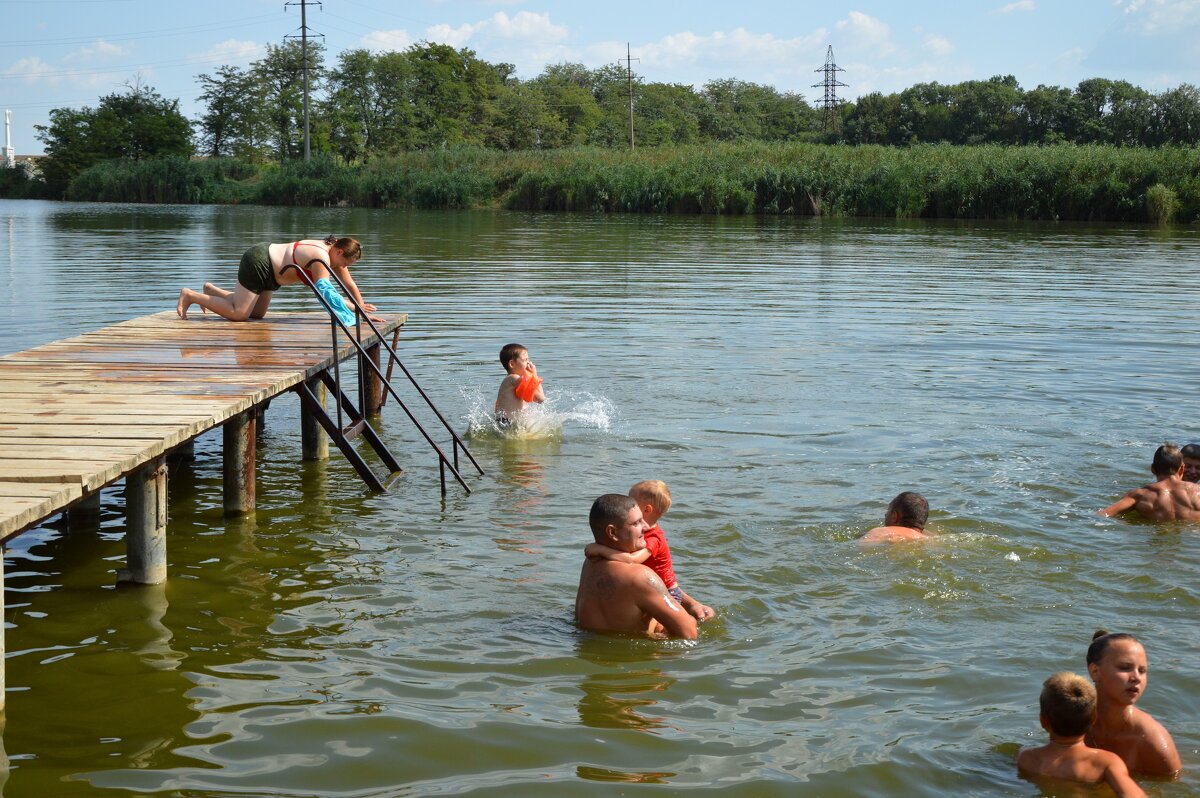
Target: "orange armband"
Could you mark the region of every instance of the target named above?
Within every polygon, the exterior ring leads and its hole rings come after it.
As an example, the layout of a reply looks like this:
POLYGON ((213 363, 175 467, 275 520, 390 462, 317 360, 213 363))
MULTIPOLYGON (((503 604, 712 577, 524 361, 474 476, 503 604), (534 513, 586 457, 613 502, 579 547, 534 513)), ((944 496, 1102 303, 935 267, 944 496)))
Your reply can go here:
POLYGON ((519 382, 514 389, 514 393, 517 398, 525 402, 532 402, 539 386, 543 383, 542 379, 526 372, 521 378, 519 382))

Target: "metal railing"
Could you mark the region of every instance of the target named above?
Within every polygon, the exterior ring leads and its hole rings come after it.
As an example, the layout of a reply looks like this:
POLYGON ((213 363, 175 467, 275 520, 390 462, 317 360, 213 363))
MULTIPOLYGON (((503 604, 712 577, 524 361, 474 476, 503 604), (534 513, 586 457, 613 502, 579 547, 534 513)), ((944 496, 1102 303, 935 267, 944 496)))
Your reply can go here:
MULTIPOLYGON (((326 266, 330 277, 344 294, 350 297, 350 292, 334 271, 320 258, 307 261, 303 269, 296 264, 286 264, 280 272, 295 269, 300 278, 312 291, 330 316, 335 378, 340 391, 340 378, 337 330, 342 329, 358 351, 360 366, 367 365, 379 380, 383 388, 393 397, 438 456, 442 496, 447 492, 445 474, 447 467, 461 487, 469 494, 471 491, 459 471, 459 449, 463 452, 481 476, 485 473, 460 436, 453 428, 401 360, 394 346, 389 343, 369 316, 355 303, 355 329, 353 333, 341 320, 318 290, 308 271, 314 262, 326 266), (392 361, 398 366, 452 438, 452 461, 426 430, 390 383, 392 361), (387 350, 391 359, 386 377, 362 345, 362 324, 365 320, 378 340, 378 344, 387 350)), ((365 409, 364 380, 359 380, 360 405, 365 409)), ((336 402, 338 411, 338 428, 343 429, 341 402, 336 402)))

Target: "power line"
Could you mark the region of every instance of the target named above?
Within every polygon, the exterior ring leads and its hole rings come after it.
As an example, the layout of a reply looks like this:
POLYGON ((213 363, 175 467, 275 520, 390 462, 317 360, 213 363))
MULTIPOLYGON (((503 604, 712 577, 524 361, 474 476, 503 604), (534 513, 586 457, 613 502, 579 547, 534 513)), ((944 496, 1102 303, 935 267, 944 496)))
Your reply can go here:
MULTIPOLYGON (((310 3, 321 7, 321 0, 287 0, 285 7, 299 4, 301 11, 301 24, 300 28, 303 86, 304 161, 309 161, 311 157, 310 143, 309 88, 309 77, 308 44, 309 29, 306 22, 306 7, 310 3)), ((323 39, 324 34, 314 34, 323 39)), ((294 33, 287 38, 295 38, 294 33)))

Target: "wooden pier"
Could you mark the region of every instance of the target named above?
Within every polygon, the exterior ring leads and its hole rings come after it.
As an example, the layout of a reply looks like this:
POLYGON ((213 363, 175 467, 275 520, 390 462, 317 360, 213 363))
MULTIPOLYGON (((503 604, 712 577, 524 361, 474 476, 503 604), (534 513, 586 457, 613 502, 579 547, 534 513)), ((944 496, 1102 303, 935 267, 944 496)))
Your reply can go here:
MULTIPOLYGON (((319 376, 358 351, 343 332, 335 352, 327 313, 273 314, 261 320, 237 324, 195 312, 185 321, 171 311, 139 318, 81 335, 0 357, 0 541, 5 541, 74 505, 97 505, 100 488, 125 478, 127 509, 127 565, 118 578, 151 584, 166 579, 166 456, 212 428, 224 428, 225 508, 230 513, 254 509, 254 443, 258 409, 272 398, 303 383, 319 391, 319 376)), ((323 457, 328 447, 310 413, 302 410, 305 457, 323 457)), ((364 325, 363 347, 378 365, 379 342, 364 325)), ((401 314, 378 326, 385 337, 407 322, 401 314)), ((378 409, 379 384, 368 389, 367 414, 378 409)), ((0 632, 0 703, 3 699, 3 640, 0 632)))

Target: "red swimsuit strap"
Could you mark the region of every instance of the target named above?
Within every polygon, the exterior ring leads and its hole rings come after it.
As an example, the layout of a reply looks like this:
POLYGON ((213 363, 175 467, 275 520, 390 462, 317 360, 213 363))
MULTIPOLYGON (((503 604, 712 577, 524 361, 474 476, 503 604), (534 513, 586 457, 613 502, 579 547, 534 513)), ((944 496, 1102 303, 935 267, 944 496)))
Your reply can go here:
POLYGON ((302 268, 311 279, 311 271, 305 266, 301 266, 298 261, 296 255, 296 250, 304 241, 297 241, 293 243, 292 254, 292 258, 293 264, 302 268))

